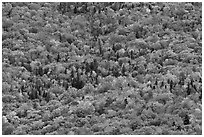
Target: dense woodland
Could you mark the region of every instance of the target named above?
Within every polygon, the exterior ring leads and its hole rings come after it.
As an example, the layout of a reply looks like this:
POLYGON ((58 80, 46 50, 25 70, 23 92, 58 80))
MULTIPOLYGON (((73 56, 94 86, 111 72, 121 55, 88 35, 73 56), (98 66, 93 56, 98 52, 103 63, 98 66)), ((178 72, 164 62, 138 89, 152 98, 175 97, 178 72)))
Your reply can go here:
POLYGON ((31 2, 3 2, 2 7, 2 133, 16 135, 140 135, 202 135, 202 3, 169 3, 137 2, 133 3, 121 2, 89 2, 51 3, 41 2, 37 3, 31 2))

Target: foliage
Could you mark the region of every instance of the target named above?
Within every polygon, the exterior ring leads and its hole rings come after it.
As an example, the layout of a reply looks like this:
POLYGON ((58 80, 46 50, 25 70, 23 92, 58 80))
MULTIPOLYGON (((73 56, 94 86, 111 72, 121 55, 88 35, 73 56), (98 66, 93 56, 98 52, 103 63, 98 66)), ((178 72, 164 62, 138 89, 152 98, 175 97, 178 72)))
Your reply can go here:
POLYGON ((2 134, 23 135, 115 135, 121 134, 130 135, 145 135, 150 134, 157 135, 170 134, 183 135, 202 134, 202 12, 202 3, 196 2, 173 3, 169 2, 92 2, 57 2, 53 3, 45 2, 2 2, 2 9, 2 130, 2 134))

